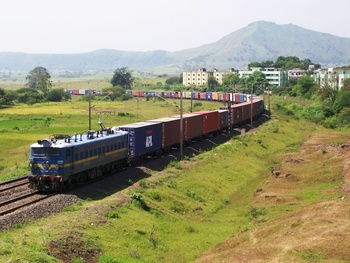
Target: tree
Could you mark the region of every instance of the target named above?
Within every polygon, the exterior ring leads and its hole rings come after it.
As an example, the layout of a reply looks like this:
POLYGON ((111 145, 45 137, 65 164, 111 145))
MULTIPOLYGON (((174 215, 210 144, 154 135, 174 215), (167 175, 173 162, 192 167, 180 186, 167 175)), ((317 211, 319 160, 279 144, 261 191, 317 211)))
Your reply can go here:
POLYGON ((112 101, 113 101, 117 98, 121 97, 124 93, 125 95, 125 89, 119 85, 118 86, 108 87, 110 88, 105 88, 101 91, 103 91, 103 95, 107 96, 108 95, 111 100, 112 101))
POLYGON ((167 79, 166 79, 165 83, 168 85, 172 85, 179 84, 179 77, 171 77, 167 79))
POLYGON ((40 92, 36 89, 29 88, 21 88, 16 91, 17 97, 17 101, 20 103, 25 103, 29 105, 30 105, 44 101, 43 100, 43 94, 39 93, 40 92))
POLYGON ((131 76, 133 71, 129 70, 128 67, 122 67, 124 68, 119 68, 114 71, 114 74, 110 82, 113 86, 117 86, 118 85, 124 88, 124 89, 131 88, 132 85, 135 78, 131 76))
POLYGON ((5 94, 6 94, 4 89, 0 88, 0 107, 2 107, 5 103, 5 94))
POLYGON ((66 93, 62 88, 56 88, 58 89, 54 89, 50 90, 46 98, 48 102, 49 101, 52 101, 59 102, 63 100, 63 101, 67 101, 70 100, 71 96, 71 95, 66 93))
POLYGON ((292 93, 297 96, 303 97, 306 99, 310 99, 313 93, 316 84, 313 78, 308 76, 304 76, 299 79, 297 85, 292 88, 292 93))
POLYGON ((42 67, 39 66, 30 71, 26 78, 27 82, 28 83, 26 85, 30 88, 35 89, 42 92, 45 96, 47 95, 52 86, 52 82, 50 80, 51 77, 46 68, 42 67))
POLYGON ((350 78, 346 79, 345 78, 343 85, 341 89, 342 91, 346 91, 350 92, 350 78))
POLYGON ((216 89, 216 85, 217 87, 218 83, 215 77, 209 77, 208 80, 207 84, 208 82, 209 91, 215 91, 216 89))
POLYGON ((254 71, 249 77, 245 79, 245 84, 247 88, 252 88, 256 90, 258 87, 260 90, 264 90, 268 85, 268 81, 266 80, 266 76, 260 71, 254 71))
POLYGON ((239 82, 240 84, 240 79, 238 74, 236 73, 231 73, 233 74, 228 74, 224 76, 223 81, 224 88, 225 87, 232 87, 234 90, 235 84, 236 86, 239 82))

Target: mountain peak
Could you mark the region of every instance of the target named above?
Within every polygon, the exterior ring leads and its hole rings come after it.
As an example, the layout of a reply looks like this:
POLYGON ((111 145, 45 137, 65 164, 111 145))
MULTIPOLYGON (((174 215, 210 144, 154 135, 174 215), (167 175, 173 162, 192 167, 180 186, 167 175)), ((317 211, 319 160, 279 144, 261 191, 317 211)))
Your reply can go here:
POLYGON ((175 52, 169 52, 162 50, 150 52, 139 52, 101 49, 95 52, 61 55, 16 53, 0 52, 0 70, 28 71, 38 66, 43 66, 52 72, 61 70, 80 72, 93 71, 100 72, 104 71, 111 72, 120 67, 125 67, 146 72, 174 73, 193 70, 200 68, 216 68, 223 71, 228 68, 245 69, 249 63, 270 60, 275 61, 280 56, 295 56, 301 59, 308 59, 325 67, 350 65, 350 39, 331 35, 310 30, 291 24, 279 25, 273 22, 261 20, 253 22, 246 26, 223 37, 218 41, 198 47, 175 52))

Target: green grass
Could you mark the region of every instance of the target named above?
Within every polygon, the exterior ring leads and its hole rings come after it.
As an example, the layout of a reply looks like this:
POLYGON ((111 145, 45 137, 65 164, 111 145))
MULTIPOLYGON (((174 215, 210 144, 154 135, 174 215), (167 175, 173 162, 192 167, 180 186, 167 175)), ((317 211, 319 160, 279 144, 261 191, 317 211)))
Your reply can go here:
MULTIPOLYGON (((158 184, 143 181, 139 190, 131 192, 127 189, 119 192, 127 194, 137 193, 138 200, 142 197, 144 206, 137 202, 126 203, 123 207, 118 206, 114 194, 94 201, 85 201, 68 208, 64 212, 45 218, 36 220, 8 231, 4 231, 0 237, 0 261, 56 262, 55 258, 47 254, 48 250, 47 246, 48 242, 60 242, 72 234, 79 236, 81 240, 91 247, 100 249, 104 262, 191 262, 200 254, 229 238, 252 229, 257 225, 275 220, 281 215, 299 209, 300 205, 291 206, 286 204, 264 205, 255 203, 253 198, 257 189, 264 187, 265 182, 271 175, 271 169, 281 164, 283 158, 282 154, 294 152, 299 148, 300 143, 307 139, 314 132, 324 133, 328 131, 308 122, 288 120, 284 115, 273 115, 272 120, 262 125, 252 133, 248 133, 245 138, 236 137, 228 142, 218 146, 209 152, 205 152, 193 158, 189 157, 180 163, 171 163, 164 172, 152 173, 152 177, 158 178, 158 184)), ((341 165, 338 160, 327 158, 327 154, 320 150, 316 157, 321 164, 328 162, 325 169, 316 170, 317 180, 310 179, 298 188, 297 197, 305 203, 337 199, 336 194, 326 194, 339 188, 341 177, 341 165)), ((150 119, 150 114, 159 117, 173 114, 173 109, 162 104, 153 108, 153 102, 140 102, 131 110, 134 100, 117 109, 123 112, 134 112, 135 120, 150 119), (161 113, 158 106, 162 107, 161 113)), ((53 133, 64 130, 62 123, 64 114, 53 117, 49 127, 39 131, 40 135, 53 133)), ((312 251, 298 251, 297 256, 304 260, 319 258, 319 253, 312 251)), ((67 122, 72 124, 85 114, 72 114, 67 122)), ((304 164, 300 169, 309 173, 313 172, 311 164, 304 164)), ((114 121, 122 124, 125 120, 110 116, 114 121)), ((21 128, 27 126, 24 121, 15 124, 21 128)), ((34 137, 35 131, 29 130, 30 138, 34 137)), ((12 145, 16 149, 27 147, 12 145)), ((77 106, 77 113, 83 108, 77 106)), ((41 125, 43 118, 35 125, 41 125)))
MULTIPOLYGON (((0 109, 0 145, 7 145, 0 149, 0 181, 24 175, 28 172, 28 158, 30 145, 40 139, 47 138, 53 134, 71 134, 87 131, 89 122, 88 101, 82 101, 82 96, 73 96, 73 100, 70 102, 36 104, 31 106, 25 105, 19 105, 4 109, 0 109)), ((161 100, 152 101, 154 100, 147 101, 142 98, 123 102, 115 101, 99 101, 97 97, 91 104, 93 108, 91 112, 91 119, 92 129, 96 130, 100 129, 98 124, 99 118, 104 119, 104 126, 109 127, 116 126, 141 121, 175 115, 179 114, 179 110, 173 104, 179 105, 179 100, 172 100, 169 102, 161 100), (110 114, 105 113, 107 110, 110 114)), ((216 109, 220 107, 220 103, 214 103, 206 102, 199 108, 194 109, 199 110, 206 108, 216 109)), ((183 101, 184 112, 189 112, 190 105, 190 101, 183 101)))

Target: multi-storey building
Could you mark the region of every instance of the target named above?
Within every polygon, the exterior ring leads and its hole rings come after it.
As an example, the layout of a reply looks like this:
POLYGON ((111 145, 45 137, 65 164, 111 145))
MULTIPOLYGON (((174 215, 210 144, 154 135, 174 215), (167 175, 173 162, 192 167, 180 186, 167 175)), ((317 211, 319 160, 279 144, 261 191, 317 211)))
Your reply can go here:
POLYGON ((253 74, 254 71, 260 71, 265 75, 266 79, 270 85, 279 86, 284 86, 288 80, 288 74, 286 71, 282 71, 278 69, 274 68, 268 68, 252 67, 251 70, 241 71, 238 72, 240 78, 246 78, 253 74))
POLYGON ((249 70, 242 70, 236 71, 232 68, 230 68, 226 71, 220 73, 216 68, 207 72, 205 68, 201 68, 195 71, 187 72, 183 72, 183 85, 186 86, 194 85, 198 86, 207 85, 209 77, 214 77, 220 85, 221 83, 222 85, 225 75, 234 73, 238 73, 240 78, 246 78, 253 74, 254 71, 261 71, 265 75, 266 79, 271 86, 284 86, 288 80, 288 72, 284 71, 274 68, 268 68, 254 67, 249 70))
POLYGON ((324 69, 319 69, 314 72, 314 78, 321 88, 324 87, 330 87, 334 89, 340 90, 343 86, 344 80, 350 78, 350 68, 322 68, 324 69))
POLYGON ((197 86, 207 85, 209 77, 214 77, 219 84, 223 83, 224 76, 227 74, 231 74, 236 71, 232 68, 228 69, 227 71, 221 72, 216 69, 215 68, 210 71, 208 71, 204 68, 197 69, 199 70, 188 72, 183 72, 183 85, 186 86, 194 85, 197 86))
POLYGON ((306 75, 306 70, 304 70, 297 68, 293 68, 295 69, 288 70, 288 79, 291 79, 300 78, 306 75))

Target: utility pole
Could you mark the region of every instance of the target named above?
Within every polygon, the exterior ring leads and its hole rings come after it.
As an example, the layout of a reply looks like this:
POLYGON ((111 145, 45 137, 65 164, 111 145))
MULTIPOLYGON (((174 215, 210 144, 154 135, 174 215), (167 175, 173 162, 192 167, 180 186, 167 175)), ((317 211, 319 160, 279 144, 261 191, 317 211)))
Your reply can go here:
POLYGON ((250 125, 252 130, 253 128, 253 86, 251 89, 251 94, 250 98, 251 102, 251 122, 250 125))
MULTIPOLYGON (((180 92, 180 160, 184 159, 183 158, 183 102, 182 89, 180 92)), ((192 93, 191 96, 192 98, 192 93)))
POLYGON ((193 97, 193 88, 191 85, 191 96, 190 94, 191 98, 191 104, 190 111, 192 114, 193 107, 192 109, 193 97))
POLYGON ((270 87, 268 87, 268 116, 270 120, 271 116, 271 110, 270 105, 271 107, 270 102, 270 87))
POLYGON ((89 95, 88 99, 89 103, 88 102, 89 112, 89 132, 91 129, 91 89, 89 89, 89 95))

